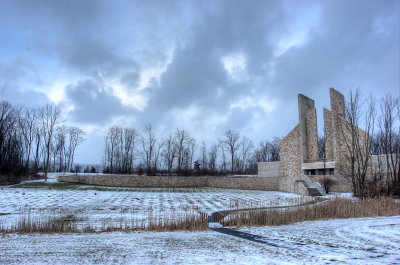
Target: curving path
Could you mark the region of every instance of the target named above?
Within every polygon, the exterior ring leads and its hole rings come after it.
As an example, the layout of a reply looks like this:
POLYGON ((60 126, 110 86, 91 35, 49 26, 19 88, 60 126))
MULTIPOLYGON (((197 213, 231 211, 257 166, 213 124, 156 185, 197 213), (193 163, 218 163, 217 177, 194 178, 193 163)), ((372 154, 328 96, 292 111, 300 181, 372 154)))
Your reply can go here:
POLYGON ((291 245, 296 246, 303 245, 305 244, 294 242, 290 242, 293 244, 288 244, 288 242, 275 238, 268 238, 263 236, 255 235, 248 233, 234 230, 227 227, 223 227, 219 222, 229 215, 233 213, 254 210, 282 209, 295 208, 303 206, 316 204, 325 202, 329 199, 323 198, 323 199, 306 202, 301 204, 285 206, 275 206, 255 208, 250 208, 230 210, 213 212, 209 218, 209 222, 210 230, 224 234, 236 237, 254 242, 265 244, 271 246, 284 248, 289 249, 295 249, 291 247, 291 245))

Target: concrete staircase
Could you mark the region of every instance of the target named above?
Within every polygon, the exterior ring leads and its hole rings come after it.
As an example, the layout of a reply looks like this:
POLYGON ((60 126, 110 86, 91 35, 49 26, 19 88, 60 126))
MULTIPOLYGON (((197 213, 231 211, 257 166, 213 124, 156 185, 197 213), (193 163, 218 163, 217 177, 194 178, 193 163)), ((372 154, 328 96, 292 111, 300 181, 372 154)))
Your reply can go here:
POLYGON ((309 195, 312 196, 322 196, 326 195, 326 193, 323 187, 317 182, 313 182, 305 175, 302 176, 304 177, 300 180, 295 181, 298 182, 302 183, 307 190, 309 195))

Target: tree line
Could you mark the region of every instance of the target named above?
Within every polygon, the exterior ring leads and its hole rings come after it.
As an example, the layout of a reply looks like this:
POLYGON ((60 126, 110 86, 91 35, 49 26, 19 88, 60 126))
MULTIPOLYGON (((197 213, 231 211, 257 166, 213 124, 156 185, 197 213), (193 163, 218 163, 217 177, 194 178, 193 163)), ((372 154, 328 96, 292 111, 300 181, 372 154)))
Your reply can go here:
POLYGON ((34 108, 19 106, 15 106, 6 101, 1 101, 0 107, 0 182, 7 183, 15 183, 20 181, 22 177, 35 174, 43 170, 46 180, 48 171, 71 171, 73 168, 75 151, 78 145, 82 143, 85 139, 85 134, 83 130, 77 127, 64 125, 64 122, 62 109, 60 105, 49 104, 38 108, 34 108))
POLYGON ((280 158, 280 139, 275 137, 273 141, 266 140, 255 147, 252 141, 246 137, 240 137, 240 134, 231 130, 227 130, 222 137, 210 145, 208 145, 204 142, 198 143, 187 130, 178 128, 175 131, 164 138, 157 138, 151 125, 147 123, 141 131, 133 128, 124 128, 116 126, 110 127, 106 132, 103 165, 105 173, 118 173, 127 174, 138 173, 139 175, 146 173, 149 175, 193 175, 252 174, 257 174, 257 163, 263 161, 278 161, 280 158))

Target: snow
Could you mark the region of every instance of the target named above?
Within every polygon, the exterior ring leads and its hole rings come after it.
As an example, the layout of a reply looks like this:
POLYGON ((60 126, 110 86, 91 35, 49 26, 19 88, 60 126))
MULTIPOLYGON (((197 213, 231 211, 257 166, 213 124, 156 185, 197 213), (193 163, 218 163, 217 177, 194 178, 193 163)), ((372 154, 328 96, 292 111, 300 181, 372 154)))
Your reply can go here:
MULTIPOLYGON (((245 227, 238 230, 267 238, 271 245, 253 242, 213 231, 191 232, 145 232, 127 233, 121 232, 74 234, 5 234, 0 237, 0 264, 103 264, 107 263, 138 264, 317 264, 400 264, 400 216, 390 217, 367 218, 316 221, 276 227, 245 227)), ((250 207, 274 205, 287 205, 296 203, 301 197, 291 193, 246 190, 234 190, 210 188, 184 188, 180 189, 154 188, 141 189, 74 185, 63 189, 49 189, 48 187, 22 188, 3 187, 0 191, 0 224, 7 225, 13 224, 23 210, 29 209, 36 213, 44 213, 67 212, 75 215, 86 223, 98 224, 105 220, 117 222, 125 218, 145 218, 149 212, 167 216, 174 211, 192 211, 209 213, 234 207, 250 207)), ((52 174, 48 178, 51 185, 58 183, 56 175, 52 174)), ((350 197, 351 193, 340 196, 350 197)))
MULTIPOLYGON (((210 214, 216 211, 230 209, 234 207, 245 208, 294 204, 301 200, 301 196, 294 194, 282 192, 251 190, 238 190, 211 188, 133 188, 81 185, 77 184, 63 189, 51 189, 46 186, 31 188, 21 188, 5 187, 0 190, 0 225, 9 227, 17 221, 21 212, 29 212, 37 216, 73 215, 80 221, 80 225, 85 226, 89 225, 98 227, 104 223, 110 224, 131 223, 132 219, 139 223, 143 220, 147 220, 149 216, 158 217, 176 217, 190 213, 205 213, 210 214)), ((58 181, 55 174, 49 174, 48 182, 50 186, 58 181)), ((31 181, 36 184, 45 180, 31 181)))
POLYGON ((277 227, 244 228, 239 230, 269 237, 277 243, 279 247, 256 243, 211 231, 197 232, 171 232, 157 233, 153 232, 127 233, 120 232, 87 234, 25 235, 8 234, 0 238, 0 264, 41 264, 45 263, 58 264, 116 264, 266 264, 400 264, 400 216, 391 217, 349 219, 309 222, 277 227))

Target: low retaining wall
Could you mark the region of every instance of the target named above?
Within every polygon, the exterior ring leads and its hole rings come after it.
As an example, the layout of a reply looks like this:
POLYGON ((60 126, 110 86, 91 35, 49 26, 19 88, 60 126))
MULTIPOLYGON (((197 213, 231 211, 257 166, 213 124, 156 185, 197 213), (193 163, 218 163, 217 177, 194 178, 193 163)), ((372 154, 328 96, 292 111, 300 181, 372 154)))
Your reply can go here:
POLYGON ((118 175, 70 175, 66 176, 59 176, 59 181, 80 183, 93 185, 127 187, 211 187, 233 189, 273 190, 279 190, 279 178, 267 177, 230 177, 198 176, 185 177, 163 176, 140 176, 118 175))

